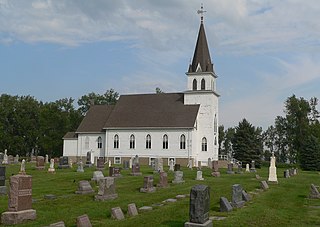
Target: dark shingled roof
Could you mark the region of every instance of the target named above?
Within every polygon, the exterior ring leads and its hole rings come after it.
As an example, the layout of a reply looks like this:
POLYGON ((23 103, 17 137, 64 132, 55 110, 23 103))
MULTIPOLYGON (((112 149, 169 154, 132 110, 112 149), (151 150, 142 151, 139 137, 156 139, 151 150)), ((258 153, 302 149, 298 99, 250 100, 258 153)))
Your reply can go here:
POLYGON ((77 134, 74 132, 68 132, 64 135, 63 139, 77 139, 77 134))
POLYGON ((201 23, 200 26, 198 37, 196 45, 192 63, 189 67, 188 73, 196 72, 197 67, 199 62, 203 73, 204 72, 213 72, 214 74, 213 65, 211 61, 211 60, 208 46, 205 32, 203 23, 201 23))
POLYGON ((177 127, 190 128, 194 127, 196 118, 198 113, 199 105, 184 105, 184 93, 163 93, 159 94, 128 95, 121 95, 117 103, 105 125, 105 128, 125 128, 148 127, 177 127))
POLYGON ((76 131, 76 133, 91 132, 102 132, 104 126, 114 107, 113 105, 94 105, 93 107, 92 105, 84 118, 76 131))

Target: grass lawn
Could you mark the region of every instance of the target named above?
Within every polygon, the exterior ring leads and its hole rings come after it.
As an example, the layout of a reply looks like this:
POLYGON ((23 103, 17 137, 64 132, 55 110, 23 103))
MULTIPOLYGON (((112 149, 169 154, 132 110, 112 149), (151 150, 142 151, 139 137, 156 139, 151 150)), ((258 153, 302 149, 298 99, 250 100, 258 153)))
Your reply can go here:
MULTIPOLYGON (((287 179, 283 178, 283 169, 277 169, 279 185, 269 185, 269 191, 259 192, 255 189, 260 188, 260 180, 255 179, 255 173, 247 173, 230 175, 226 174, 226 169, 220 169, 221 177, 215 178, 210 175, 211 171, 204 167, 203 172, 204 181, 196 181, 196 171, 183 168, 185 183, 177 185, 170 184, 169 188, 159 189, 153 193, 140 193, 139 189, 143 186, 143 176, 153 175, 152 168, 145 166, 141 167, 142 176, 130 176, 130 170, 121 170, 122 177, 116 179, 116 191, 119 197, 115 200, 99 202, 94 201, 94 194, 88 195, 81 195, 75 194, 80 180, 91 180, 95 167, 86 168, 84 173, 76 173, 76 166, 71 169, 56 169, 56 174, 50 174, 45 170, 35 170, 35 164, 26 163, 26 173, 33 176, 33 208, 37 213, 37 220, 23 223, 18 226, 44 226, 63 220, 67 226, 76 226, 76 217, 87 213, 93 226, 183 226, 189 218, 189 199, 185 198, 172 203, 161 206, 154 206, 152 211, 142 213, 134 217, 127 217, 127 205, 134 202, 138 207, 161 203, 162 201, 180 194, 189 194, 191 187, 196 184, 204 184, 210 186, 210 216, 223 216, 228 218, 219 221, 213 220, 213 226, 320 226, 320 200, 308 199, 310 184, 320 185, 320 175, 316 172, 310 172, 298 171, 298 175, 287 179), (219 200, 222 195, 231 201, 231 190, 233 184, 240 184, 248 192, 254 192, 253 199, 242 208, 236 209, 229 213, 219 213, 219 200), (111 207, 121 207, 126 216, 125 220, 119 221, 111 219, 111 207), (57 196, 55 200, 44 199, 45 194, 53 194, 57 196)), ((20 165, 8 165, 6 170, 7 184, 10 175, 19 173, 20 165)), ((1 213, 7 210, 8 196, 0 196, 0 207, 1 213)), ((268 167, 257 170, 263 181, 268 179, 268 167)), ((173 179, 173 173, 169 172, 167 177, 170 183, 173 179)), ((158 174, 154 174, 154 184, 158 183, 159 179, 158 174)), ((91 181, 92 188, 97 192, 98 186, 91 181)), ((104 175, 108 177, 108 170, 104 170, 104 175)), ((169 171, 167 166, 164 171, 169 171)))

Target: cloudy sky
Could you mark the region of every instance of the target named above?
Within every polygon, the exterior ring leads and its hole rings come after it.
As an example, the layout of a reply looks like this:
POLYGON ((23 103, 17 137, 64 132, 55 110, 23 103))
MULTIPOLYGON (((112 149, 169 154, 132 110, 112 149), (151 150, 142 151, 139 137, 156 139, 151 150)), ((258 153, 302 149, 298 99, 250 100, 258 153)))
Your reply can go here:
POLYGON ((186 90, 186 72, 194 51, 200 20, 197 12, 202 1, 206 11, 204 19, 206 33, 215 70, 218 75, 217 88, 221 95, 219 107, 220 123, 228 127, 236 126, 244 117, 254 125, 265 128, 273 123, 276 115, 283 115, 283 104, 286 98, 293 94, 308 99, 314 96, 320 98, 320 2, 316 0, 211 0, 196 1, 176 0, 91 0, 0 0, 0 94, 21 95, 30 95, 41 101, 54 101, 58 99, 70 97, 76 99, 90 92, 103 93, 108 89, 113 88, 121 94, 142 93, 154 93, 157 86, 165 92, 181 92, 186 90))

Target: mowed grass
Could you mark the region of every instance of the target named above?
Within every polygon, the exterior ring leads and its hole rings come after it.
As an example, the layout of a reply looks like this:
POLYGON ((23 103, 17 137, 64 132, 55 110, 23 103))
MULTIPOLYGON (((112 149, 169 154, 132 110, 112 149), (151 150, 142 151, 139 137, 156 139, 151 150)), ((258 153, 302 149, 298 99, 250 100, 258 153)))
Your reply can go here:
MULTIPOLYGON (((35 170, 35 164, 28 163, 26 167, 27 174, 32 175, 33 179, 33 207, 37 212, 37 219, 18 225, 22 226, 45 226, 63 220, 67 226, 76 226, 76 217, 87 213, 93 226, 183 226, 189 218, 189 198, 179 200, 175 203, 168 203, 162 206, 154 206, 152 211, 142 213, 134 217, 127 217, 127 205, 134 202, 138 207, 158 204, 169 198, 173 198, 179 194, 189 194, 192 186, 198 184, 204 184, 210 186, 210 216, 221 216, 228 217, 224 220, 213 221, 213 226, 320 226, 320 200, 308 199, 310 184, 320 185, 320 175, 316 172, 310 172, 298 171, 298 175, 287 179, 283 178, 283 169, 277 169, 279 185, 269 185, 269 190, 264 192, 258 191, 261 180, 267 180, 268 174, 268 168, 257 169, 257 173, 247 173, 230 175, 226 174, 226 169, 220 169, 221 177, 215 178, 210 175, 211 171, 207 167, 202 167, 204 181, 195 181, 196 171, 183 168, 185 183, 176 185, 170 184, 170 188, 159 188, 153 193, 140 193, 139 189, 143 186, 143 176, 154 175, 154 183, 159 183, 159 174, 153 174, 153 170, 147 166, 141 166, 142 176, 130 176, 130 170, 122 170, 122 177, 116 179, 116 191, 119 197, 115 200, 100 202, 94 200, 94 194, 88 195, 81 195, 75 194, 80 180, 89 180, 96 193, 98 189, 97 185, 90 181, 96 168, 85 168, 85 173, 78 173, 75 166, 71 169, 56 169, 56 174, 50 174, 45 170, 35 170), (236 209, 229 213, 219 213, 219 200, 222 195, 231 201, 232 184, 240 184, 248 192, 254 192, 253 199, 242 208, 236 209), (111 218, 111 207, 121 207, 126 216, 125 220, 118 221, 111 218), (51 200, 43 198, 47 194, 57 195, 57 199, 51 200), (259 174, 262 178, 258 181, 254 174, 259 174)), ((19 172, 20 165, 7 165, 6 178, 19 172)), ((3 213, 7 210, 8 196, 0 196, 0 209, 3 213)), ((173 179, 173 172, 168 172, 168 179, 170 183, 173 179)), ((107 168, 103 173, 108 176, 107 168)), ((6 185, 10 184, 7 179, 6 185)), ((167 166, 164 171, 168 171, 167 166)))

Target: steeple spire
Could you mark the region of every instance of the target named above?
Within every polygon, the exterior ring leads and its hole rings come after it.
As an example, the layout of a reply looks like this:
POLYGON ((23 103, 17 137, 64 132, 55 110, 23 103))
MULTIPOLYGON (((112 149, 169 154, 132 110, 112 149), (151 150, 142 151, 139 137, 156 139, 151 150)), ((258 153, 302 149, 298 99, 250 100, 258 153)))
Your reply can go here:
POLYGON ((203 10, 203 5, 201 5, 201 9, 196 12, 201 15, 201 22, 197 41, 193 58, 192 63, 189 67, 188 73, 201 71, 204 72, 214 72, 213 69, 213 65, 211 61, 209 50, 206 37, 203 20, 203 15, 206 11, 203 10))

